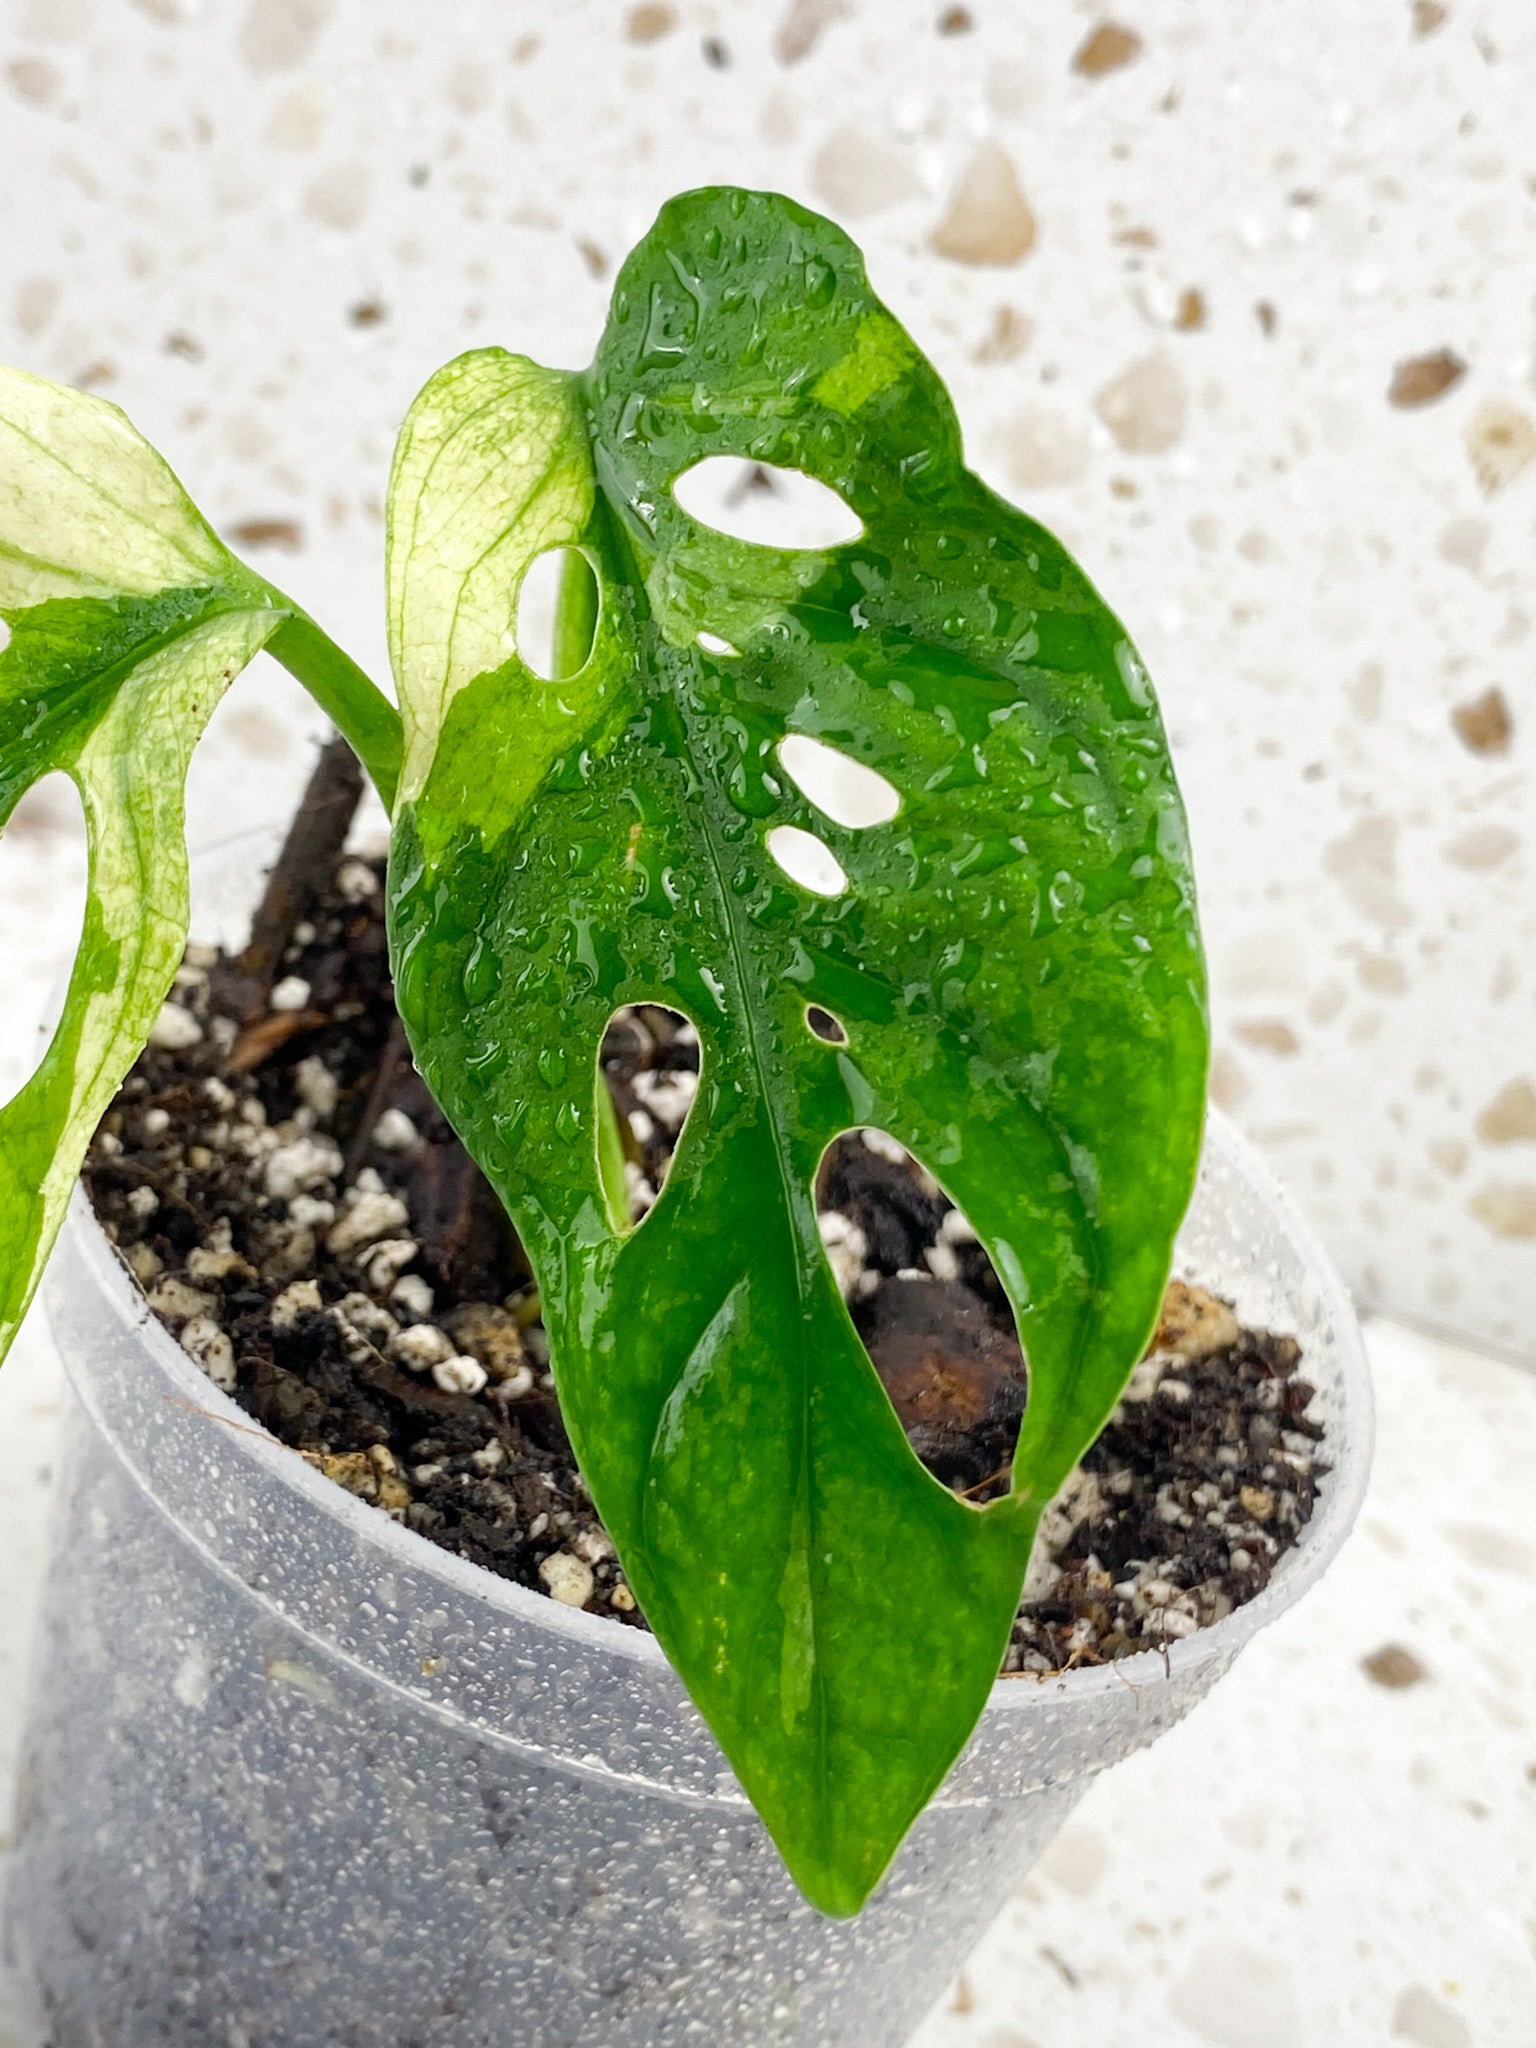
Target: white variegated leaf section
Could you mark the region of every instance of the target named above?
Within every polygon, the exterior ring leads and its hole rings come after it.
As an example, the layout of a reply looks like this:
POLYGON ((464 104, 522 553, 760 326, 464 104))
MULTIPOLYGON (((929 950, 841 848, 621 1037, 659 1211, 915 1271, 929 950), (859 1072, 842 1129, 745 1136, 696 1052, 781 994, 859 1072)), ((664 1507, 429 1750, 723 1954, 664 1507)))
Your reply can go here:
POLYGON ((112 403, 14 369, 0 368, 0 608, 13 611, 54 598, 127 594, 146 596, 171 588, 206 585, 227 576, 233 560, 186 495, 170 468, 112 403))
POLYGON ((391 479, 387 536, 387 600, 391 655, 405 728, 406 754, 399 799, 413 799, 426 781, 448 706, 457 692, 478 676, 500 667, 514 654, 516 601, 524 573, 540 553, 575 542, 590 518, 594 493, 590 445, 577 380, 497 348, 463 355, 435 375, 417 397, 402 429, 391 479))

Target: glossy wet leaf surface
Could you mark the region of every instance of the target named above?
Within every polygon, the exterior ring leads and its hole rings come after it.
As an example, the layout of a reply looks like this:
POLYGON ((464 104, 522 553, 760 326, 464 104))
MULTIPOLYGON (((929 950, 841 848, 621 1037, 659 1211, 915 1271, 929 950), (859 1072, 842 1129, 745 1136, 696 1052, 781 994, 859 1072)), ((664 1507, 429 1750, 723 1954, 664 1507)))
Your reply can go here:
POLYGON ((1039 1513, 1106 1417, 1153 1322, 1199 1149, 1206 1052, 1203 974, 1181 809, 1149 683, 1123 630, 1058 543, 966 472, 950 401, 911 341, 872 295, 847 237, 788 201, 724 190, 675 200, 624 268, 592 371, 571 377, 492 350, 459 359, 428 384, 402 434, 390 509, 390 622, 408 744, 390 879, 398 998, 421 1070, 512 1211, 541 1285, 561 1401, 584 1473, 646 1613, 808 1896, 829 1913, 856 1911, 969 1734, 996 1674, 1039 1513), (913 1456, 839 1297, 820 1243, 811 1188, 826 1145, 858 1124, 891 1131, 931 1169, 975 1226, 1014 1302, 1031 1385, 1009 1496, 980 1511, 948 1494, 913 1456), (701 1088, 659 1201, 637 1230, 615 1222, 600 1163, 596 1052, 614 1008, 646 1000, 682 1010, 701 1038, 701 1088), (715 533, 680 509, 669 485, 705 457, 725 454, 806 472, 836 491, 862 522, 862 537, 831 549, 769 550, 715 533), (561 545, 580 547, 597 575, 599 610, 590 653, 577 674, 544 683, 517 660, 512 624, 527 563, 561 545), (777 754, 789 734, 815 740, 882 777, 901 799, 895 815, 861 828, 837 823, 804 796, 777 754), (815 888, 796 880, 789 832, 827 856, 815 888), (818 1037, 808 1007, 842 1027, 818 1037))
POLYGON ((88 899, 80 944, 57 1031, 32 1078, 0 1111, 0 1357, 7 1347, 36 1287, 92 1132, 152 1027, 182 958, 187 921, 187 863, 183 832, 184 780, 190 753, 226 686, 285 621, 264 586, 227 553, 164 464, 113 405, 16 371, 0 370, 0 608, 11 637, 0 658, 0 826, 32 783, 55 769, 69 774, 82 796, 90 848, 88 899))

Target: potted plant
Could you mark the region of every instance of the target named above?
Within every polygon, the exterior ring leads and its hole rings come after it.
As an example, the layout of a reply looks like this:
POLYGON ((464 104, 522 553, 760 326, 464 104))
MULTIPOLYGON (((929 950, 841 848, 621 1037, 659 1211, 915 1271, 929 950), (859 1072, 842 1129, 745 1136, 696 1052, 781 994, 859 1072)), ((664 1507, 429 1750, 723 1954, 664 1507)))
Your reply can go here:
MULTIPOLYGON (((203 1054, 198 1111, 262 1162, 264 1265, 223 1214, 195 1218, 182 1278, 76 1211, 51 1307, 84 1411, 67 1492, 12 1916, 59 2041, 897 2042, 1092 1772, 1174 1720, 1343 1539, 1363 1478, 1369 1411, 1346 1302, 1264 1178, 1225 1133, 1210 1133, 1198 1200, 1207 1043, 1203 972, 1183 814, 1149 681, 1124 632, 1057 541, 966 472, 950 402, 838 230, 781 197, 723 189, 675 199, 624 266, 593 368, 558 374, 496 349, 461 357, 430 380, 403 424, 390 491, 386 595, 399 713, 307 616, 225 550, 160 460, 109 405, 11 373, 2 386, 0 804, 55 767, 81 787, 93 846, 87 924, 56 1032, 34 1079, 0 1114, 0 1325, 13 1329, 35 1286, 89 1145, 149 1117, 115 1094, 142 1047, 203 1054), (191 959, 180 801, 188 754, 223 688, 265 646, 332 716, 392 814, 386 915, 395 1004, 420 1078, 516 1224, 568 1443, 595 1527, 543 1559, 548 1600, 421 1543, 394 1454, 332 1472, 239 1419, 234 1316, 321 1318, 358 1352, 430 1372, 444 1401, 486 1393, 486 1335, 434 1350, 404 1204, 379 1172, 326 1147, 322 1080, 279 1133, 230 1084, 307 1027, 310 981, 271 973, 298 941, 291 909, 244 1036, 206 1031, 208 963, 191 959), (1145 1576, 1123 1598, 1167 1610, 1155 1652, 999 1685, 1040 1521, 1112 1416, 1159 1320, 1180 1223, 1182 1263, 1293 1342, 1251 1368, 1290 1407, 1211 1484, 1230 1553, 1238 1468, 1300 1473, 1282 1421, 1324 1436, 1320 1503, 1282 1568, 1231 1614, 1199 1616, 1145 1576), (855 1326, 816 1208, 829 1147, 861 1129, 906 1149, 1008 1298, 1028 1363, 1028 1399, 997 1483, 956 1489, 925 1466, 855 1326), (719 453, 816 477, 857 517, 859 537, 829 549, 756 548, 691 517, 673 486, 719 453), (598 1054, 614 1017, 639 1005, 686 1019, 696 1092, 656 1192, 598 1054), (517 651, 516 596, 536 559, 568 551, 549 676, 517 651), (299 1267, 316 1234, 359 1283, 331 1301, 299 1267), (840 823, 827 761, 875 793, 879 823, 840 823), (613 1613, 589 1615, 600 1559, 613 1613)), ((170 1194, 185 1209, 199 1168, 189 1143, 170 1194)), ((1218 1343, 1164 1328, 1192 1367, 1218 1343)), ((221 878, 249 906, 250 849, 221 878)))

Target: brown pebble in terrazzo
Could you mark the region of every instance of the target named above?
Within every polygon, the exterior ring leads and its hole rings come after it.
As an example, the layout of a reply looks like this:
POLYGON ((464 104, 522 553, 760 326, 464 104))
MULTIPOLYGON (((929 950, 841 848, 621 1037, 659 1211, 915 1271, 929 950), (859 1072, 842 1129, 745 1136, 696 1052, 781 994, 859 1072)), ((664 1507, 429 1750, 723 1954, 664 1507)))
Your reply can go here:
POLYGON ((1185 332, 1198 331, 1207 325, 1207 308, 1204 296, 1197 287, 1188 287, 1180 292, 1175 309, 1173 324, 1177 330, 1185 332))
POLYGON ((1181 373, 1166 355, 1157 352, 1136 362, 1097 393, 1093 408, 1123 452, 1157 454, 1168 451, 1183 435, 1189 398, 1181 373))
POLYGON ((387 319, 387 309, 382 302, 376 299, 368 299, 355 303, 349 310, 349 320, 353 326, 367 329, 381 324, 387 319))
POLYGON ((1253 1049, 1284 1057, 1294 1056, 1300 1049, 1300 1041, 1292 1026, 1280 1019, 1268 1018, 1234 1020, 1232 1027, 1234 1036, 1253 1049))
POLYGON ((258 75, 290 69, 301 63, 330 15, 330 0, 250 0, 237 45, 248 67, 258 75))
POLYGON ((9 63, 6 68, 7 77, 16 94, 25 101, 36 106, 48 106, 57 95, 62 81, 56 68, 45 59, 35 58, 18 58, 9 63))
POLYGON ((1373 1683, 1388 1689, 1406 1689, 1428 1679, 1429 1673, 1422 1661, 1410 1650, 1400 1644, 1388 1643, 1361 1660, 1363 1670, 1373 1683))
POLYGON ((974 20, 968 8, 959 5, 946 8, 939 17, 937 24, 938 33, 943 36, 956 36, 970 33, 974 27, 974 20))
POLYGON ((39 335, 49 324, 57 310, 62 295, 61 288, 55 280, 43 276, 24 281, 17 291, 14 314, 15 323, 19 331, 29 338, 39 335))
POLYGON ((1463 360, 1448 347, 1401 361, 1394 368, 1387 394, 1389 402, 1400 409, 1415 409, 1432 403, 1454 387, 1465 374, 1467 366, 1463 360))
POLYGON ((1144 47, 1142 39, 1135 31, 1111 22, 1106 22, 1093 29, 1079 45, 1071 61, 1072 69, 1086 78, 1098 79, 1129 65, 1140 55, 1144 47))
POLYGON ((1439 0, 1413 0, 1411 11, 1412 33, 1416 39, 1424 39, 1434 34, 1449 18, 1450 9, 1439 0))
POLYGON ((1507 826, 1485 825, 1471 828, 1446 844, 1442 850, 1444 857, 1450 864, 1475 872, 1488 871, 1501 865, 1519 852, 1522 844, 1520 835, 1507 826))
POLYGON ((1485 494, 1492 497, 1507 487, 1536 459, 1536 426, 1518 407, 1501 400, 1490 400, 1479 407, 1467 427, 1466 444, 1477 481, 1485 494))
POLYGON ((1468 1210, 1492 1235, 1505 1240, 1522 1242, 1536 1239, 1536 1182, 1490 1181, 1479 1188, 1468 1201, 1468 1210))
POLYGON ((1007 266, 1021 261, 1033 248, 1037 238, 1037 222, 1022 189, 1011 157, 995 141, 982 144, 960 178, 944 215, 929 238, 934 251, 950 260, 973 266, 1007 266))
POLYGON ((237 522, 228 529, 231 539, 244 546, 253 548, 279 547, 295 552, 302 547, 302 529, 298 521, 286 518, 270 518, 254 517, 237 522))
POLYGON ((1406 928, 1413 923, 1413 912, 1399 888, 1397 855, 1400 826, 1396 819, 1378 815, 1358 817, 1346 832, 1323 845, 1322 866, 1337 882, 1359 915, 1385 928, 1406 928))
POLYGON ((1027 346, 1033 330, 1030 320, 1011 306, 1005 304, 995 307, 987 332, 973 351, 972 360, 980 365, 1014 360, 1027 346))
POLYGON ((626 21, 625 32, 630 42, 643 45, 658 41, 676 28, 678 20, 676 9, 664 0, 644 0, 644 4, 637 5, 631 9, 626 21))
POLYGON ((1496 686, 1491 686, 1477 697, 1454 707, 1451 712, 1451 722, 1458 736, 1471 751, 1480 754, 1501 754, 1509 748, 1513 732, 1513 722, 1504 693, 1496 686))
POLYGON ((1536 1141, 1536 1088, 1528 1078, 1518 1077, 1506 1083, 1486 1105, 1478 1117, 1475 1127, 1478 1138, 1485 1143, 1496 1144, 1536 1141))
POLYGON ((793 0, 773 37, 773 50, 778 61, 787 67, 799 63, 810 55, 826 30, 839 20, 850 17, 854 11, 851 0, 793 0))

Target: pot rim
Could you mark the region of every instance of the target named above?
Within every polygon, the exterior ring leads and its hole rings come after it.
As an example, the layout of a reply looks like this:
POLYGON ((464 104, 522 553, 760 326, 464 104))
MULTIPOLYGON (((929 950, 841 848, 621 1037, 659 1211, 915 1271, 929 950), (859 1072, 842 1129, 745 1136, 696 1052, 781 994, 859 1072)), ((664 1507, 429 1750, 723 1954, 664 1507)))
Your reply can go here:
MULTIPOLYGON (((1368 1481, 1374 1408, 1368 1370, 1353 1306, 1326 1253, 1273 1175, 1219 1111, 1209 1110, 1204 1145, 1227 1158, 1273 1212, 1320 1294, 1333 1328, 1341 1402, 1339 1421, 1326 1440, 1335 1456, 1321 1482, 1315 1511, 1263 1590, 1222 1620, 1167 1643, 1097 1666, 1082 1666, 1055 1674, 1009 1674, 994 1681, 984 1714, 1018 1714, 1047 1693, 1087 1703, 1108 1693, 1169 1684, 1216 1662, 1219 1669, 1261 1628, 1295 1603, 1330 1563, 1355 1520, 1368 1481)), ((252 1462, 321 1511, 337 1517, 380 1556, 418 1572, 435 1571, 469 1600, 618 1663, 646 1670, 673 1669, 653 1634, 567 1606, 449 1552, 382 1514, 328 1479, 209 1381, 149 1308, 144 1294, 100 1225, 82 1183, 73 1192, 67 1224, 83 1262, 118 1320, 134 1329, 187 1406, 231 1427, 229 1453, 252 1462)))

